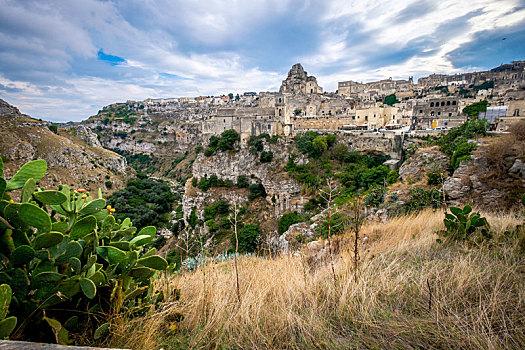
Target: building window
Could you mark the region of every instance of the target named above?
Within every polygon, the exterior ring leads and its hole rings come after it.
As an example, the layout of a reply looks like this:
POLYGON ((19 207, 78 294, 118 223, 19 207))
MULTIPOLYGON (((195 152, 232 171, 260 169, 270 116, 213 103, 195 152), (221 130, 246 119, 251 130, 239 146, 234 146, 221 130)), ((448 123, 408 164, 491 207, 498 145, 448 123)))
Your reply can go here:
POLYGON ((453 116, 452 115, 452 113, 449 113, 449 117, 453 116))
POLYGON ((456 101, 452 101, 452 105, 456 105, 458 103, 456 101))
POLYGON ((435 116, 433 115, 435 114, 433 110, 431 113, 431 116, 435 116))
POLYGON ((438 117, 440 114, 441 116, 441 112, 437 112, 438 117))
POLYGON ((450 106, 451 102, 449 101, 447 101, 447 106, 450 106))
POLYGON ((430 105, 430 107, 434 107, 434 102, 431 102, 430 105))
POLYGON ((443 100, 441 103, 441 106, 444 106, 445 104, 445 102, 443 100))
POLYGON ((520 116, 519 111, 519 109, 515 109, 514 112, 513 116, 520 116))
POLYGON ((368 121, 368 116, 365 116, 365 121, 368 121))
POLYGON ((423 110, 419 110, 419 113, 422 114, 423 112, 423 110))

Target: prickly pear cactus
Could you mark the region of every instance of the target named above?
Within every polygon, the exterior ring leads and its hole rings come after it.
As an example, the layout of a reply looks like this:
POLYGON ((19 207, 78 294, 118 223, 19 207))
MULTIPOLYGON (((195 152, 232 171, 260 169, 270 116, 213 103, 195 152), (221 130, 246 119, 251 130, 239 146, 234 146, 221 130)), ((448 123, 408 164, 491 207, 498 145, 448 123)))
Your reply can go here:
MULTIPOLYGON (((0 285, 0 338, 9 336, 18 322, 19 326, 14 334, 17 338, 29 340, 42 340, 42 334, 46 334, 60 344, 70 343, 76 331, 86 332, 82 324, 92 324, 92 337, 110 331, 110 316, 121 311, 131 315, 147 312, 157 301, 162 300, 162 295, 154 290, 152 283, 159 270, 165 270, 169 264, 152 249, 146 252, 143 246, 152 241, 157 233, 155 227, 144 227, 139 233, 128 218, 118 222, 112 214, 116 211, 106 204, 100 193, 95 197, 83 189, 71 189, 61 184, 57 190, 46 190, 37 187, 37 183, 45 174, 47 167, 45 160, 36 160, 26 164, 9 180, 4 179, 0 171, 0 285), (20 199, 11 198, 12 190, 20 190, 20 199), (5 318, 8 307, 11 317, 5 318)), ((0 157, 0 170, 4 170, 3 165, 0 157)))

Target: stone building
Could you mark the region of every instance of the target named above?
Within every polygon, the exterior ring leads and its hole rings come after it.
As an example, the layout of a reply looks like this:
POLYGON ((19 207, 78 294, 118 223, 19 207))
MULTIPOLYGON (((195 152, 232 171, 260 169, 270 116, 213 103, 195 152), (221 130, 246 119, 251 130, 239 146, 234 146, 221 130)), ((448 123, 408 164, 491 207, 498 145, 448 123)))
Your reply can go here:
POLYGON ((425 100, 418 101, 413 108, 413 112, 414 122, 421 126, 432 127, 451 127, 456 126, 465 120, 466 118, 460 115, 459 102, 458 104, 459 98, 456 96, 448 96, 446 97, 432 98, 425 100))

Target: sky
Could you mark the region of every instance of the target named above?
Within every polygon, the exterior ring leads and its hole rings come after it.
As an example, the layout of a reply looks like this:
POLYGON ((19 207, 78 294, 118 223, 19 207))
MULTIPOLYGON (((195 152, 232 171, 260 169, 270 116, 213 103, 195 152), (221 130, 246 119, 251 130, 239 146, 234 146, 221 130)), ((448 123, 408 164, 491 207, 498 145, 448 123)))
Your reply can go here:
POLYGON ((308 73, 317 77, 319 84, 327 91, 336 91, 338 81, 369 81, 388 78, 401 79, 416 78, 434 73, 453 73, 484 70, 515 60, 525 60, 525 0, 392 1, 364 0, 228 0, 67 0, 0 0, 0 97, 31 116, 57 122, 83 120, 94 114, 104 106, 112 103, 151 98, 210 95, 256 91, 277 91, 291 66, 299 61, 308 73))

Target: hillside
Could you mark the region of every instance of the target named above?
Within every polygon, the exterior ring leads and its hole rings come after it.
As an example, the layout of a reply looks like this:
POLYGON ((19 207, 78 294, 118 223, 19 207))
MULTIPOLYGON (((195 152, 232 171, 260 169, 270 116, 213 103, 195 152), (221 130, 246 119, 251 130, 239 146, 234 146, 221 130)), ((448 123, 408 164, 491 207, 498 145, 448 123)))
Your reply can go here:
POLYGON ((113 346, 127 346, 137 349, 221 348, 280 349, 315 348, 345 349, 352 348, 411 349, 470 349, 479 348, 502 349, 519 349, 525 347, 525 281, 523 274, 525 232, 514 229, 524 221, 512 214, 485 214, 495 238, 489 243, 474 240, 461 243, 438 243, 435 231, 443 229, 443 211, 426 210, 418 214, 394 218, 385 223, 367 223, 361 230, 359 243, 360 255, 357 280, 354 280, 353 232, 349 230, 333 243, 336 250, 333 275, 327 252, 313 242, 297 253, 270 258, 244 257, 239 260, 240 302, 236 295, 234 262, 209 262, 198 270, 164 277, 157 281, 156 288, 167 293, 180 289, 180 300, 176 292, 162 309, 146 317, 122 322, 109 343, 113 346), (521 235, 521 247, 516 235, 521 235))
POLYGON ((0 99, 0 153, 5 163, 5 175, 10 178, 20 166, 26 162, 35 159, 46 159, 48 166, 48 173, 39 183, 44 186, 52 188, 61 183, 71 185, 75 188, 85 188, 95 191, 101 188, 105 193, 122 187, 129 172, 124 158, 113 152, 98 146, 96 136, 87 129, 70 128, 70 129, 57 128, 55 133, 49 122, 41 121, 20 113, 18 109, 0 99))

